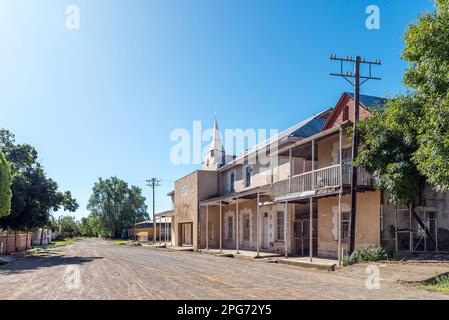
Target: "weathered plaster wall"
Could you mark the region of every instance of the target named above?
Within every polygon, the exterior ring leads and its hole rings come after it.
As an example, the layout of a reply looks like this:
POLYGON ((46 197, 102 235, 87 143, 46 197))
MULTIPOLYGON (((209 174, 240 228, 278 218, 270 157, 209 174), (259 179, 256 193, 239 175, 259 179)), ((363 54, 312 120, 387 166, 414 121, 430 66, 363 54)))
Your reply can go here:
POLYGON ((198 217, 199 201, 206 199, 218 194, 218 171, 206 171, 202 170, 191 173, 175 182, 175 225, 174 230, 176 239, 175 243, 180 244, 181 235, 179 233, 180 229, 178 224, 185 223, 193 223, 193 245, 195 249, 198 249, 198 237, 201 232, 198 233, 199 229, 198 222, 198 217))
MULTIPOLYGON (((356 240, 356 249, 369 246, 380 245, 380 206, 381 202, 380 195, 380 191, 370 191, 372 192, 359 193, 357 200, 356 240)), ((318 199, 317 203, 318 209, 318 252, 319 256, 328 257, 336 257, 338 245, 337 238, 337 224, 338 202, 338 197, 330 197, 328 198, 318 199)), ((343 210, 349 211, 350 205, 350 196, 346 195, 342 197, 342 206, 343 210)), ((348 247, 346 242, 342 242, 342 248, 347 250, 348 247)))
MULTIPOLYGON (((257 206, 257 200, 242 200, 239 204, 239 250, 257 250, 257 239, 259 239, 259 246, 261 251, 284 253, 284 241, 276 241, 274 235, 276 231, 276 212, 283 212, 284 205, 261 206, 259 210, 259 216, 256 218, 257 206), (269 223, 270 225, 268 231, 271 235, 268 248, 266 250, 262 250, 262 227, 264 213, 268 213, 270 218, 269 223), (244 239, 243 234, 244 231, 243 218, 245 214, 250 214, 250 239, 244 239), (259 233, 257 236, 257 226, 259 223, 259 233)), ((223 217, 222 225, 223 249, 236 249, 236 245, 235 236, 237 231, 236 216, 236 204, 223 205, 222 212, 223 217), (233 216, 233 237, 229 239, 227 234, 228 228, 228 217, 233 216)), ((214 227, 214 239, 209 241, 209 248, 219 249, 219 236, 220 232, 219 225, 219 206, 209 206, 209 222, 213 221, 214 227)), ((287 249, 290 254, 292 249, 293 235, 294 205, 289 205, 288 213, 287 232, 287 249)), ((201 248, 206 248, 206 243, 205 227, 206 225, 206 210, 204 206, 201 209, 201 231, 201 248)))

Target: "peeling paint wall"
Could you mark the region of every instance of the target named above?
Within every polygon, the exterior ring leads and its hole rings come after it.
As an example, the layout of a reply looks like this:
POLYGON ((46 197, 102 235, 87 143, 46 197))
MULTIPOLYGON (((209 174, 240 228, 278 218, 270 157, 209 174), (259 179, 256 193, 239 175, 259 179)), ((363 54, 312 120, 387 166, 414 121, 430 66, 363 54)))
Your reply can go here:
MULTIPOLYGON (((371 192, 358 193, 357 203, 356 238, 356 249, 358 249, 370 246, 380 245, 380 216, 381 204, 380 191, 369 191, 371 192)), ((337 231, 338 198, 337 196, 317 200, 318 210, 318 255, 322 257, 337 257, 338 248, 337 231)), ((350 195, 346 195, 342 197, 342 209, 350 210, 350 195)), ((348 249, 348 245, 347 241, 342 241, 342 247, 343 251, 348 249)))

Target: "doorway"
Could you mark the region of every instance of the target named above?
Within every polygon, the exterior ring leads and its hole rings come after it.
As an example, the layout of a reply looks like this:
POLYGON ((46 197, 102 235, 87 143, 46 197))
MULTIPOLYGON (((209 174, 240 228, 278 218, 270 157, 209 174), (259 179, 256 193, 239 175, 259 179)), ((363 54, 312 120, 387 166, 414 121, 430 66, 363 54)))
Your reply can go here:
POLYGON ((193 223, 182 223, 181 226, 181 245, 190 246, 193 244, 193 235, 192 231, 193 227, 193 223))
POLYGON ((268 249, 269 245, 269 214, 268 212, 264 212, 263 216, 262 225, 262 246, 261 244, 262 249, 268 249))

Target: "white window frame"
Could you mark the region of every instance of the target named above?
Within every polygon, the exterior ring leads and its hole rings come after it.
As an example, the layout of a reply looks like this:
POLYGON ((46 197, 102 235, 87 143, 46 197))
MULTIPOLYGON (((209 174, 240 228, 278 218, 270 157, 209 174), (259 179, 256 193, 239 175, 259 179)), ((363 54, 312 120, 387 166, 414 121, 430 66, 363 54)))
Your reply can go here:
POLYGON ((283 241, 285 241, 285 213, 282 211, 276 211, 276 228, 275 233, 276 231, 275 239, 280 242, 283 241), (282 224, 279 223, 279 217, 282 217, 282 224))
POLYGON ((225 240, 234 240, 235 236, 235 215, 233 211, 227 211, 224 216, 225 216, 225 240), (229 234, 229 218, 232 218, 232 236, 230 239, 229 234))
POLYGON ((246 165, 248 166, 244 166, 243 170, 244 184, 245 187, 250 187, 252 182, 253 172, 254 170, 253 165, 246 165), (247 172, 248 168, 250 171, 249 178, 249 182, 248 179, 247 172))
POLYGON ((230 192, 235 192, 235 188, 236 174, 235 170, 234 170, 227 172, 227 190, 230 194, 230 192), (234 175, 234 180, 232 184, 231 182, 231 176, 234 175))

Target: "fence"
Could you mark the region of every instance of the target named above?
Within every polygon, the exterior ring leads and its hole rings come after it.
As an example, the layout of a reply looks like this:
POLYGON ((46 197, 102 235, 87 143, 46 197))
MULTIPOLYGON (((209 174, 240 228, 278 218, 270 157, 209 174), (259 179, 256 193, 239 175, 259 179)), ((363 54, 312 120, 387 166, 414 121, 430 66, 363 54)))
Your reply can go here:
POLYGON ((24 251, 32 248, 31 242, 32 238, 32 233, 25 233, 21 232, 13 233, 9 233, 9 235, 5 232, 0 232, 0 255, 5 255, 16 252, 24 251))

